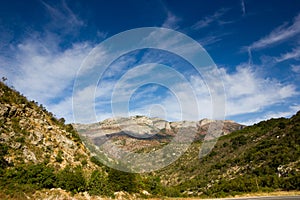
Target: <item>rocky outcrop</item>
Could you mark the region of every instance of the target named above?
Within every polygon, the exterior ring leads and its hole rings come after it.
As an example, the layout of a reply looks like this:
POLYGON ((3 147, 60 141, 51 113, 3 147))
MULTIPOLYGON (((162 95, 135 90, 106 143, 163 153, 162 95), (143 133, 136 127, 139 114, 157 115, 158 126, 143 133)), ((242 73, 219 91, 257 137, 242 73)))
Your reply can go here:
POLYGON ((77 141, 74 135, 66 129, 67 126, 55 119, 52 114, 46 111, 42 106, 38 106, 35 102, 30 102, 24 97, 1 83, 0 92, 0 142, 6 145, 10 148, 9 153, 5 156, 5 160, 12 165, 16 165, 19 163, 29 163, 27 162, 38 163, 44 162, 53 165, 57 168, 62 168, 67 165, 75 166, 80 165, 83 160, 87 160, 87 166, 93 168, 94 164, 89 161, 89 152, 82 143, 77 141))

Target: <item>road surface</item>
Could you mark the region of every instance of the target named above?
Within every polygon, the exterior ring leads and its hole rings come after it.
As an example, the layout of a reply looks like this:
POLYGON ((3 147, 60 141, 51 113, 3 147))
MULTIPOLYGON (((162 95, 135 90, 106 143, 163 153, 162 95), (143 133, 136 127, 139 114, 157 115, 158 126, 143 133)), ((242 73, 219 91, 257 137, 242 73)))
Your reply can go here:
MULTIPOLYGON (((300 200, 300 196, 275 196, 269 197, 271 196, 266 197, 262 196, 263 197, 248 197, 232 198, 224 198, 221 200, 300 200)), ((219 198, 218 200, 220 200, 219 198)))

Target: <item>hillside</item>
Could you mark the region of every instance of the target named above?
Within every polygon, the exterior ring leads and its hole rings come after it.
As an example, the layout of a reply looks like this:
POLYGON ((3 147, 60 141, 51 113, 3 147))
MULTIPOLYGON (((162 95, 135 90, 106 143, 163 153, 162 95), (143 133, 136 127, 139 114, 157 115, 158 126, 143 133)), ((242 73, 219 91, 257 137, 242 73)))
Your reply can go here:
MULTIPOLYGON (((80 137, 76 132, 71 125, 64 125, 64 119, 58 120, 41 105, 39 106, 33 101, 29 102, 26 98, 20 95, 16 92, 1 84, 0 91, 0 119, 1 125, 0 129, 1 133, 1 144, 7 146, 8 153, 6 157, 7 165, 16 165, 30 163, 40 163, 44 162, 52 165, 56 168, 64 168, 68 163, 72 163, 72 166, 80 165, 84 160, 88 160, 90 154, 80 141, 80 137)), ((92 163, 88 162, 86 167, 94 168, 92 163)))
POLYGON ((131 133, 131 135, 124 134, 113 118, 96 124, 84 125, 74 124, 81 134, 85 134, 83 130, 92 130, 97 137, 107 136, 122 148, 137 152, 147 152, 164 145, 175 135, 178 127, 186 127, 190 130, 196 131, 196 137, 187 151, 176 161, 170 165, 158 171, 140 174, 127 173, 108 168, 95 158, 83 144, 77 132, 72 125, 65 124, 64 119, 58 119, 41 105, 27 99, 16 91, 8 87, 0 81, 0 199, 36 199, 55 198, 68 199, 72 197, 79 199, 100 199, 100 196, 113 197, 123 196, 123 199, 127 199, 169 196, 184 196, 219 197, 252 192, 259 192, 295 190, 300 190, 300 112, 288 120, 283 118, 264 121, 252 126, 246 127, 230 121, 224 121, 223 135, 219 139, 212 152, 199 160, 199 151, 208 126, 213 121, 205 119, 198 122, 169 122, 159 119, 139 116, 123 119, 125 130, 131 133), (130 124, 134 120, 139 128, 130 124))
POLYGON ((6 86, 4 83, 0 82, 0 132, 1 136, 0 143, 0 163, 1 167, 0 174, 0 188, 2 192, 0 196, 1 199, 9 197, 20 199, 25 198, 24 193, 32 194, 37 189, 60 187, 69 191, 76 192, 83 191, 80 181, 85 182, 85 178, 89 177, 94 170, 102 170, 97 165, 90 161, 90 153, 81 142, 80 137, 71 125, 64 125, 64 119, 56 119, 53 114, 49 112, 42 106, 33 101, 29 101, 23 96, 16 91, 6 86))
MULTIPOLYGON (((0 199, 39 199, 50 198, 69 199, 75 194, 79 194, 78 198, 83 199, 90 198, 91 195, 114 196, 114 192, 120 191, 135 192, 139 192, 139 188, 134 183, 136 175, 115 171, 104 166, 90 154, 89 150, 85 148, 78 134, 71 124, 64 124, 64 119, 57 119, 53 114, 49 112, 42 106, 33 101, 28 101, 23 95, 0 82, 0 199), (123 182, 118 181, 121 178, 123 182)), ((95 196, 94 199, 99 199, 100 197, 95 196)))
POLYGON ((193 196, 214 197, 221 197, 238 194, 263 191, 267 192, 281 190, 300 190, 300 111, 290 119, 281 118, 265 121, 221 137, 218 141, 213 150, 209 155, 199 160, 197 151, 202 143, 193 143, 188 152, 177 161, 164 169, 156 173, 166 185, 172 185, 180 192, 193 196))

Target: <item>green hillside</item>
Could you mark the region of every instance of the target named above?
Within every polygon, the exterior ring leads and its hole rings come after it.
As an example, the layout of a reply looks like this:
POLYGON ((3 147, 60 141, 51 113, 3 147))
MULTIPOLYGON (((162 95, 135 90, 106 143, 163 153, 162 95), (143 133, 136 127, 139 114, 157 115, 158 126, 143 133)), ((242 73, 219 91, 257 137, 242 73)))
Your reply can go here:
POLYGON ((201 144, 194 143, 186 154, 173 164, 157 173, 162 179, 165 184, 173 186, 183 194, 188 194, 192 196, 215 197, 221 197, 245 193, 256 192, 264 192, 280 190, 300 190, 300 111, 290 119, 281 118, 265 121, 221 137, 210 154, 200 160, 198 158, 198 151, 201 144))

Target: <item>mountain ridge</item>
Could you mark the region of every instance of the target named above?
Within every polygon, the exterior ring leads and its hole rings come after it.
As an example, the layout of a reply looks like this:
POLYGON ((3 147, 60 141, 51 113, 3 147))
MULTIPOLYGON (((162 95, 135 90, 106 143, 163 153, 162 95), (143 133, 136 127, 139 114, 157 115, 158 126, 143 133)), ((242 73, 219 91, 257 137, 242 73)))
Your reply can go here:
POLYGON ((91 137, 96 137, 107 136, 122 133, 126 135, 134 137, 137 139, 150 139, 157 134, 172 136, 176 135, 179 129, 184 128, 190 128, 191 132, 195 133, 198 138, 194 138, 196 140, 200 138, 207 133, 210 127, 214 123, 221 123, 222 127, 222 134, 220 135, 225 135, 233 131, 242 129, 247 126, 245 126, 237 123, 231 120, 222 120, 202 119, 198 121, 189 121, 185 120, 181 121, 171 122, 155 117, 152 118, 138 115, 138 116, 125 117, 109 118, 99 122, 88 124, 72 124, 79 132, 82 135, 87 135, 91 137))

